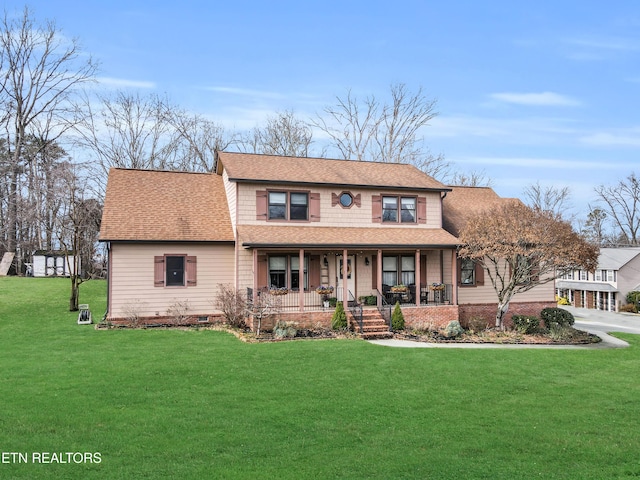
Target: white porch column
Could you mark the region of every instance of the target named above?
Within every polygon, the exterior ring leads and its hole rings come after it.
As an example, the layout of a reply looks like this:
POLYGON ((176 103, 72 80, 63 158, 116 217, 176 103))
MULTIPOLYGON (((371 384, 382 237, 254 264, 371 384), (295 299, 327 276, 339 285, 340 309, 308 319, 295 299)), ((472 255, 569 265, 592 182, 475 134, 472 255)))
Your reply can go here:
POLYGON ((415 253, 415 277, 414 281, 416 286, 415 289, 415 299, 416 306, 420 306, 421 290, 420 292, 421 286, 420 282, 421 274, 420 255, 420 251, 418 248, 415 253))
POLYGON ((304 278, 305 280, 304 271, 304 249, 301 248, 299 251, 299 305, 299 309, 302 313, 304 310, 304 278))
MULTIPOLYGON (((344 248, 343 252, 342 273, 343 299, 343 306, 346 310, 348 307, 348 250, 344 248)), ((354 271, 356 266, 353 266, 354 271)))

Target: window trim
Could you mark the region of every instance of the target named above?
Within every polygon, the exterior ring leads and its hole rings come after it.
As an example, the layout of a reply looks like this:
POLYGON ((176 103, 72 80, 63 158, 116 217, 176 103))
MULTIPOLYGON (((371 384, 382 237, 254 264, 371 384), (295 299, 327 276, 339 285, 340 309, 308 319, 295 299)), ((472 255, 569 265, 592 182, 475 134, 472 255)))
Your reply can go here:
MULTIPOLYGON (((287 190, 275 189, 266 191, 266 220, 270 222, 282 222, 305 223, 311 222, 311 209, 312 193, 308 190, 287 190), (291 218, 291 209, 293 205, 291 199, 292 194, 304 194, 306 197, 306 218, 302 219, 291 218), (285 194, 285 201, 284 205, 285 215, 284 217, 271 217, 271 194, 278 194, 276 193, 285 194)), ((283 205, 281 204, 273 204, 276 205, 283 205)))
POLYGON ((381 214, 381 222, 388 224, 418 224, 418 209, 419 197, 415 195, 395 195, 383 194, 380 196, 381 214), (402 209, 403 200, 413 200, 413 220, 409 221, 404 221, 402 218, 402 212, 407 209, 402 209), (395 220, 385 219, 385 199, 389 199, 394 197, 395 201, 395 220))
POLYGON ((175 289, 176 288, 187 288, 197 286, 197 256, 192 256, 185 253, 167 253, 159 256, 154 256, 154 287, 159 287, 175 289), (171 285, 167 284, 167 257, 183 257, 183 280, 182 284, 171 285))

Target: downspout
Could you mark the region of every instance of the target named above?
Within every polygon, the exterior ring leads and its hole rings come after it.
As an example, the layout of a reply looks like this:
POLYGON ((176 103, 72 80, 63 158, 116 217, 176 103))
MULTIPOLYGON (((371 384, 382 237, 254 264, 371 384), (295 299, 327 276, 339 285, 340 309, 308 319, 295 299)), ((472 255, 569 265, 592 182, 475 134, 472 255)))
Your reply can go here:
POLYGON ((110 308, 111 283, 111 242, 107 242, 107 293, 106 306, 106 310, 102 318, 102 322, 106 322, 110 308))

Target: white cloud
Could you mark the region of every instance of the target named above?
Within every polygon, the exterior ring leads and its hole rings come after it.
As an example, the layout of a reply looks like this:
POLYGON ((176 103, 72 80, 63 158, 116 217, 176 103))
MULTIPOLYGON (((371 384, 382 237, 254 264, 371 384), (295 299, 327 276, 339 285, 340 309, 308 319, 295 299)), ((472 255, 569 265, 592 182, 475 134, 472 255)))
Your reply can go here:
POLYGON ((283 94, 275 92, 250 89, 238 88, 234 87, 214 86, 209 87, 205 87, 205 90, 241 96, 257 97, 262 98, 279 99, 286 98, 283 94))
POLYGON ((601 146, 612 147, 616 146, 627 147, 640 147, 640 127, 625 129, 613 133, 611 132, 599 132, 580 138, 581 143, 594 146, 601 146))
POLYGON ((590 170, 613 169, 622 169, 635 166, 631 163, 613 163, 605 160, 591 161, 551 158, 519 157, 464 157, 451 159, 456 163, 467 164, 482 166, 508 166, 521 168, 548 169, 573 169, 590 170))
POLYGON ((580 47, 604 50, 627 51, 635 51, 640 50, 640 45, 635 41, 619 37, 603 38, 570 38, 565 40, 566 43, 580 47))
POLYGON ((522 105, 535 106, 578 106, 582 103, 570 97, 552 92, 544 92, 540 93, 496 93, 489 95, 492 99, 504 102, 522 105))
POLYGON ((154 82, 144 81, 139 81, 126 79, 122 79, 110 77, 97 77, 96 79, 101 85, 109 87, 122 88, 133 88, 148 89, 152 89, 156 88, 156 84, 154 82))

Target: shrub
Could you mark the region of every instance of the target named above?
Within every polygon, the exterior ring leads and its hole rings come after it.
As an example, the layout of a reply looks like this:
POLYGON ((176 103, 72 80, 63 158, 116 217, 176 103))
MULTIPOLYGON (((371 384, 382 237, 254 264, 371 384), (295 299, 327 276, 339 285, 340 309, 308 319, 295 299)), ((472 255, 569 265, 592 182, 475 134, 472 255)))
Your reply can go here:
POLYGON ((629 292, 628 292, 626 297, 627 303, 637 305, 640 301, 640 291, 631 291, 629 292))
POLYGON ((397 331, 404 330, 405 326, 405 321, 399 302, 396 302, 392 315, 391 319, 392 329, 393 331, 397 331))
POLYGON ((188 322, 190 318, 188 312, 190 309, 189 299, 183 300, 177 300, 168 307, 166 313, 172 320, 174 324, 182 325, 188 322))
POLYGON ((292 338, 296 336, 297 332, 297 322, 292 322, 282 321, 278 320, 274 327, 273 333, 276 338, 292 338))
POLYGON ((335 308, 336 307, 338 302, 336 297, 330 297, 328 300, 331 308, 335 308))
POLYGON ((619 307, 619 311, 621 312, 634 313, 638 313, 638 309, 636 304, 635 304, 627 303, 629 304, 622 305, 619 307))
POLYGON ((551 329, 552 324, 556 324, 562 326, 572 326, 575 320, 573 315, 568 311, 561 308, 554 308, 546 308, 542 310, 540 315, 547 329, 551 329))
POLYGON ((557 323, 552 323, 549 329, 551 339, 555 341, 566 341, 571 337, 573 329, 567 325, 561 325, 557 323))
POLYGON ((484 318, 479 316, 471 316, 466 322, 466 328, 471 332, 479 332, 487 329, 488 325, 488 321, 484 318))
POLYGON ((247 314, 247 305, 246 296, 232 286, 224 284, 220 284, 218 287, 218 291, 215 302, 216 307, 222 311, 228 325, 233 327, 244 328, 247 314))
POLYGON ((343 306, 343 302, 337 302, 335 311, 332 317, 332 330, 347 330, 347 317, 343 306))
POLYGON ((538 318, 534 316, 520 315, 513 315, 512 318, 514 328, 518 333, 527 334, 535 333, 539 326, 540 322, 538 318))
POLYGON ((458 321, 454 320, 454 321, 449 322, 445 328, 444 333, 446 337, 450 338, 454 338, 459 336, 463 334, 464 330, 458 321))

